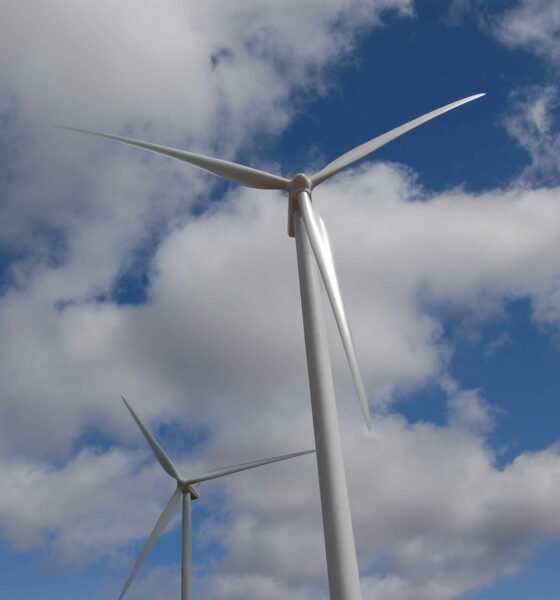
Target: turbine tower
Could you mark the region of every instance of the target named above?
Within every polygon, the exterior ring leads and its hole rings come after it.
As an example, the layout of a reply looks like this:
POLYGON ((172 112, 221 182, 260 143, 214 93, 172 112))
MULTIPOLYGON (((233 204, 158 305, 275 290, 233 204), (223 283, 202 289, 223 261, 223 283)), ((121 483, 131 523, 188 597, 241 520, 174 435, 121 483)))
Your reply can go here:
POLYGON ((168 456, 141 421, 125 398, 120 396, 137 424, 162 468, 176 481, 177 487, 158 519, 152 531, 119 596, 119 600, 123 598, 137 573, 154 544, 165 529, 176 511, 180 499, 182 495, 182 546, 181 569, 181 600, 192 600, 192 580, 191 501, 199 498, 199 494, 196 484, 238 472, 315 452, 315 450, 310 450, 217 469, 201 475, 187 479, 182 477, 168 456))
POLYGON ((230 181, 251 188, 287 191, 289 195, 288 216, 288 236, 295 237, 309 381, 316 450, 330 595, 331 600, 361 600, 358 567, 350 511, 330 361, 316 265, 319 269, 338 327, 366 425, 371 430, 369 407, 343 302, 326 227, 312 204, 312 190, 326 180, 398 137, 438 116, 485 95, 481 93, 467 97, 439 108, 372 139, 343 154, 310 177, 299 172, 291 180, 232 162, 121 136, 68 127, 64 129, 95 135, 135 146, 183 161, 230 181))

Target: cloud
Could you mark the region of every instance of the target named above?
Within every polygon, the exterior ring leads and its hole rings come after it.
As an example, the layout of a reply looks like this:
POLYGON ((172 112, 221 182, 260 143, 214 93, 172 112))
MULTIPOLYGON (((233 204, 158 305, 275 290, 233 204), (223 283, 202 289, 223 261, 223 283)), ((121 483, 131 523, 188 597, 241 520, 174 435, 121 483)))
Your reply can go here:
POLYGON ((106 428, 115 395, 123 391, 149 398, 162 398, 156 412, 179 395, 179 382, 169 375, 181 366, 173 344, 177 322, 166 317, 163 302, 153 308, 160 316, 139 327, 152 306, 117 307, 119 288, 127 275, 149 279, 151 258, 170 232, 185 225, 193 206, 199 213, 206 209, 214 180, 175 162, 53 129, 52 123, 91 126, 230 156, 259 134, 275 133, 286 126, 297 107, 294 92, 319 89, 326 67, 350 55, 358 35, 383 24, 384 14, 412 15, 410 0, 351 3, 334 0, 320 6, 313 2, 297 2, 297 20, 285 4, 233 2, 221 3, 147 2, 140 8, 128 0, 113 6, 87 1, 78 10, 72 2, 23 3, 6 7, 0 39, 2 130, 10 150, 3 152, 0 179, 6 192, 1 206, 0 245, 8 261, 3 270, 4 354, 15 387, 5 392, 0 407, 3 417, 19 424, 2 441, 3 450, 37 456, 46 451, 64 456, 86 428, 106 428), (165 358, 154 371, 147 363, 144 377, 138 378, 138 367, 155 333, 169 335, 165 358), (32 441, 23 439, 21 431, 34 431, 42 419, 44 430, 32 441), (76 401, 85 395, 93 403, 76 401))
POLYGON ((21 550, 47 546, 64 562, 80 563, 115 551, 116 546, 130 539, 132 532, 143 526, 147 517, 152 514, 160 494, 155 486, 157 475, 153 470, 144 470, 131 479, 132 471, 138 468, 138 457, 115 449, 103 453, 92 449, 85 449, 65 464, 58 467, 20 459, 2 462, 1 471, 5 482, 0 500, 0 526, 4 538, 21 550))
POLYGON ((89 126, 157 128, 160 133, 178 134, 199 142, 217 141, 227 149, 232 143, 231 134, 236 134, 235 148, 243 140, 251 139, 255 132, 275 132, 284 127, 291 112, 290 97, 295 89, 306 89, 321 83, 324 68, 351 52, 357 36, 382 23, 385 14, 392 12, 402 16, 412 16, 412 0, 385 0, 350 2, 346 0, 330 0, 319 5, 315 1, 287 2, 280 6, 263 1, 232 0, 225 5, 221 2, 146 2, 140 7, 132 0, 124 0, 113 6, 88 0, 77 7, 69 0, 45 2, 38 6, 28 0, 6 7, 0 54, 3 68, 3 86, 14 91, 25 112, 34 117, 64 118, 77 124, 87 118, 89 126))
POLYGON ((558 522, 551 509, 558 494, 557 473, 560 465, 556 448, 521 456, 501 471, 495 467, 493 454, 476 435, 419 424, 411 427, 396 419, 385 423, 378 429, 379 445, 363 440, 352 444, 361 447, 362 453, 354 449, 349 475, 351 499, 361 507, 353 512, 361 560, 367 574, 368 557, 373 571, 372 576, 380 581, 378 590, 372 590, 371 598, 394 597, 385 587, 389 582, 400 581, 407 592, 404 597, 414 597, 414 589, 418 590, 420 597, 429 592, 437 598, 456 598, 468 590, 487 584, 498 576, 512 573, 526 560, 535 542, 548 534, 558 536, 558 522))
POLYGON ((560 57, 560 38, 558 34, 560 23, 560 8, 555 0, 521 0, 511 8, 498 14, 492 19, 493 31, 499 40, 511 48, 521 48, 532 52, 546 59, 554 66, 560 57))
MULTIPOLYGON (((2 153, 3 165, 0 180, 7 191, 1 206, 0 243, 22 262, 11 280, 27 279, 34 270, 46 263, 76 261, 76 283, 85 283, 84 296, 107 291, 132 252, 152 246, 194 205, 206 202, 213 183, 194 170, 186 171, 176 163, 55 129, 53 124, 73 125, 122 133, 213 154, 227 158, 258 140, 269 140, 287 126, 302 101, 302 96, 325 87, 325 69, 350 55, 360 34, 382 24, 385 14, 411 15, 411 0, 387 0, 353 3, 337 0, 326 3, 300 2, 280 7, 268 2, 204 2, 147 2, 142 5, 126 0, 115 6, 87 0, 78 7, 71 1, 33 3, 26 0, 7 6, 0 31, 0 104, 3 141, 11 142, 2 153), (155 163, 158 167, 147 174, 145 165, 155 163), (166 202, 162 202, 161 190, 166 189, 166 202), (89 259, 80 269, 77 262, 89 259)), ((257 156, 252 164, 266 163, 266 157, 257 156)))
MULTIPOLYGON (((430 195, 405 168, 374 162, 322 186, 315 194, 315 203, 331 231, 336 260, 370 396, 388 407, 395 392, 443 380, 448 397, 449 422, 444 426, 410 425, 395 416, 377 417, 374 440, 362 434, 360 415, 332 318, 329 323, 342 418, 351 501, 362 570, 371 599, 411 594, 414 589, 448 600, 520 568, 539 540, 559 534, 556 515, 558 455, 555 448, 521 456, 500 470, 484 439, 492 423, 493 408, 474 390, 463 390, 446 376, 453 341, 443 337, 440 307, 460 315, 495 318, 494 307, 513 298, 531 298, 536 322, 543 320, 542 305, 557 306, 559 216, 556 189, 508 189, 476 195, 457 190, 430 195)), ((73 446, 90 427, 109 438, 144 444, 117 398, 124 391, 154 431, 160 422, 207 432, 184 466, 189 472, 307 448, 312 440, 293 241, 285 235, 286 199, 279 194, 237 190, 164 238, 154 256, 147 304, 122 306, 107 301, 81 300, 59 307, 50 277, 64 281, 66 266, 46 269, 32 286, 7 292, 0 306, 3 392, 2 438, 8 476, 21 456, 54 488, 35 485, 43 502, 52 503, 49 489, 85 489, 79 475, 84 468, 97 472, 99 485, 118 476, 119 451, 73 457, 73 446), (63 458, 63 470, 48 467, 44 457, 63 458), (86 461, 83 469, 71 468, 74 462, 86 461)), ((251 583, 313 598, 324 591, 324 564, 318 495, 313 460, 307 457, 204 486, 201 502, 222 518, 207 531, 227 552, 203 580, 215 598, 233 598, 251 583), (289 541, 302 539, 296 549, 289 541)), ((130 473, 87 518, 82 507, 66 523, 37 512, 18 500, 5 509, 5 522, 19 525, 7 538, 21 545, 45 544, 44 529, 54 531, 59 549, 77 545, 72 523, 105 523, 133 489, 150 488, 132 460, 130 473)), ((86 555, 97 556, 143 536, 166 498, 148 492, 150 512, 138 501, 138 520, 121 514, 125 528, 107 543, 91 535, 86 555)), ((180 459, 189 446, 175 441, 180 459)), ((26 484, 13 485, 25 496, 26 484)), ((549 326, 558 326, 548 311, 549 326)))
MULTIPOLYGON (((480 437, 464 430, 423 424, 409 425, 400 417, 377 418, 373 437, 345 428, 345 453, 356 540, 358 545, 365 599, 426 598, 451 599, 487 584, 496 578, 516 572, 528 558, 539 540, 560 534, 560 522, 554 509, 560 494, 559 480, 560 460, 557 448, 523 454, 502 469, 495 467, 495 457, 480 437)), ((277 581, 271 592, 279 594, 289 590, 308 599, 323 597, 325 576, 324 558, 317 503, 312 488, 298 480, 297 485, 309 490, 305 505, 286 509, 283 496, 270 489, 265 475, 265 487, 260 477, 247 477, 244 484, 232 477, 225 485, 231 517, 221 536, 222 543, 231 550, 219 566, 217 575, 209 579, 210 597, 220 599, 237 598, 248 581, 277 581), (266 498, 267 510, 255 513, 250 498, 252 493, 266 498), (310 517, 304 513, 314 508, 316 513, 310 517)), ((269 471, 280 488, 285 475, 269 471)))
POLYGON ((450 25, 457 25, 464 17, 473 16, 482 31, 490 34, 510 49, 521 49, 532 53, 544 59, 555 71, 560 55, 560 39, 558 35, 558 27, 560 23, 560 11, 555 0, 516 0, 515 2, 489 3, 482 0, 450 0, 447 10, 446 19, 450 25))
POLYGON ((480 390, 462 390, 455 380, 445 376, 440 383, 440 384, 447 394, 448 398, 447 404, 448 414, 448 421, 450 426, 476 433, 489 433, 494 427, 493 417, 494 417, 492 408, 482 396, 480 390))
POLYGON ((526 185, 549 185, 559 181, 560 177, 560 162, 558 157, 560 145, 560 135, 556 116, 558 107, 558 91, 553 85, 552 86, 535 87, 518 90, 511 95, 510 106, 510 113, 505 119, 504 124, 507 131, 528 154, 530 162, 520 175, 520 180, 526 185))
POLYGON ((273 577, 253 576, 221 576, 212 581, 205 590, 206 597, 226 600, 241 600, 251 595, 272 600, 279 600, 287 597, 294 598, 294 600, 307 600, 311 597, 303 590, 283 585, 273 577))
MULTIPOLYGON (((307 448, 312 440, 294 246, 285 233, 287 202, 281 194, 219 188, 198 172, 170 161, 50 129, 51 121, 98 127, 230 157, 256 144, 256 131, 270 137, 284 129, 299 108, 302 96, 328 90, 328 67, 351 59, 355 40, 389 13, 412 16, 412 1, 356 2, 333 0, 325 3, 144 3, 123 2, 110 8, 98 2, 18 3, 7 9, 0 38, 2 130, 14 151, 3 154, 2 182, 9 191, 2 206, 0 242, 15 253, 4 280, 0 302, 0 451, 0 476, 7 486, 0 499, 1 536, 18 549, 48 547, 58 559, 82 564, 109 553, 117 563, 133 561, 131 543, 144 537, 166 501, 165 477, 157 465, 140 463, 140 455, 112 444, 144 444, 117 398, 123 392, 154 431, 161 425, 185 473, 307 448), (124 276, 138 273, 147 277, 146 302, 122 305, 115 292, 124 276)), ((374 440, 361 433, 360 414, 332 318, 329 323, 352 505, 366 597, 451 599, 519 568, 538 541, 558 534, 558 449, 523 454, 500 470, 485 438, 492 421, 491 401, 446 379, 454 343, 442 334, 445 314, 484 321, 512 298, 529 298, 535 322, 556 328, 560 320, 558 188, 521 185, 473 195, 459 189, 432 194, 402 165, 367 163, 322 185, 314 199, 331 232, 337 265, 368 389, 378 415, 374 440), (411 425, 389 413, 396 393, 447 380, 449 421, 445 426, 411 425)), ((227 553, 199 583, 211 598, 232 600, 259 589, 263 597, 317 598, 323 596, 325 576, 319 503, 313 459, 307 458, 203 486, 203 499, 214 515, 196 545, 217 541, 227 553)), ((552 136, 549 117, 553 96, 542 93, 519 104, 528 115, 518 131, 552 136)), ((166 597, 165 572, 145 573, 150 597, 166 597)), ((251 163, 268 167, 267 154, 251 163)))

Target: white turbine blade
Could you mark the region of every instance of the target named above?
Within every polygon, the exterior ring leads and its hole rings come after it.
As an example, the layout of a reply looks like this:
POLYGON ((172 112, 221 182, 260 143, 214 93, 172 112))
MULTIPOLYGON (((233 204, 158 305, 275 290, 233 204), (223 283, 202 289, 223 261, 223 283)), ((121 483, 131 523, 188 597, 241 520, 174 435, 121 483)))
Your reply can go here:
POLYGON ((311 177, 312 185, 316 186, 325 180, 396 138, 436 117, 485 95, 485 93, 480 93, 457 101, 430 112, 370 140, 349 151, 327 165, 320 171, 311 177))
POLYGON ((121 396, 122 399, 144 436, 151 448, 156 458, 164 470, 177 481, 181 479, 181 477, 177 470, 168 456, 155 439, 143 424, 132 408, 123 396, 121 396))
POLYGON ((222 468, 214 470, 202 475, 188 480, 188 483, 198 483, 228 475, 234 473, 273 463, 308 454, 315 452, 315 449, 306 451, 260 460, 222 468))
POLYGON ((251 188, 264 189, 287 190, 289 182, 287 179, 235 163, 195 153, 189 152, 139 140, 116 135, 69 127, 62 127, 62 129, 88 134, 124 143, 138 147, 173 158, 183 161, 230 181, 251 188))
POLYGON ((181 492, 179 488, 177 488, 164 509, 155 525, 141 554, 133 568, 125 585, 119 597, 119 600, 123 600, 122 599, 144 561, 153 546, 163 531, 165 530, 175 511, 180 498, 181 492))
POLYGON ((323 221, 313 210, 308 194, 304 192, 298 195, 298 201, 302 214, 305 227, 329 298, 348 361, 362 411, 367 427, 371 432, 371 419, 368 402, 358 362, 352 335, 344 306, 336 272, 328 234, 323 221))

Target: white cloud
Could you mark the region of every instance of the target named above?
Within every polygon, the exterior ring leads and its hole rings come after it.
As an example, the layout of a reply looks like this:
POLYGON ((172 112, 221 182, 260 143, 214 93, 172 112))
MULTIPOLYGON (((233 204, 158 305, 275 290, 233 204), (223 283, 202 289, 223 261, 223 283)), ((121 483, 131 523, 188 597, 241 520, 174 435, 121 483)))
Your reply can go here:
POLYGON ((128 0, 110 4, 86 0, 78 6, 69 0, 47 1, 39 5, 26 0, 6 5, 0 50, 4 76, 2 84, 15 91, 26 112, 35 118, 64 119, 78 124, 86 118, 89 125, 110 127, 137 126, 205 143, 235 132, 235 146, 255 132, 277 131, 283 127, 290 112, 289 99, 294 90, 319 85, 324 68, 351 51, 357 35, 381 24, 384 13, 391 11, 406 17, 412 14, 412 0, 384 0, 351 2, 347 0, 285 2, 280 5, 264 1, 234 0, 226 3, 213 1, 203 3, 171 1, 164 3, 149 0, 141 4, 128 0))
MULTIPOLYGON (((125 392, 148 423, 167 420, 208 429, 209 437, 194 455, 203 450, 204 465, 218 466, 309 447, 311 432, 293 242, 285 234, 286 199, 277 194, 235 191, 205 214, 192 219, 163 240, 154 259, 148 304, 135 307, 80 301, 59 310, 53 304, 57 297, 51 279, 74 278, 71 267, 45 269, 32 285, 6 294, 0 306, 3 393, 1 438, 6 456, 24 455, 44 472, 43 456, 65 456, 84 428, 94 426, 109 436, 132 439, 130 418, 118 405, 118 393, 125 392)), ((538 321, 540 302, 555 303, 552 285, 559 273, 560 210, 554 189, 516 189, 473 195, 458 190, 431 196, 402 167, 370 163, 318 189, 314 201, 331 231, 338 268, 371 397, 389 403, 392 391, 436 381, 446 373, 451 346, 440 338, 441 324, 434 307, 449 306, 468 314, 515 297, 531 297, 538 321)), ((375 441, 361 436, 359 412, 331 318, 333 356, 345 433, 351 499, 361 562, 375 598, 415 588, 449 599, 519 567, 538 539, 557 534, 560 527, 548 505, 559 498, 554 483, 559 461, 555 450, 523 456, 501 472, 484 441, 492 410, 476 394, 449 384, 450 427, 410 426, 393 417, 378 421, 375 441)), ((206 503, 229 516, 227 525, 213 528, 229 553, 214 573, 237 581, 231 592, 220 591, 220 579, 207 582, 216 598, 230 598, 255 577, 310 598, 320 593, 325 579, 315 469, 302 461, 240 476, 204 489, 206 503), (301 544, 294 550, 287 541, 304 531, 301 544), (212 500, 218 489, 226 493, 226 500, 212 500)), ((37 544, 45 523, 71 546, 75 539, 62 523, 41 517, 25 526, 27 509, 8 517, 37 544)), ((113 540, 116 547, 144 533, 150 522, 143 526, 128 520, 127 531, 113 540)), ((111 496, 90 522, 107 519, 115 497, 111 496)))
POLYGON ((560 20, 560 8, 556 0, 519 0, 512 8, 492 17, 491 22, 494 34, 505 44, 511 48, 520 48, 528 50, 548 59, 553 66, 558 64, 560 57, 560 38, 559 34, 560 20))
MULTIPOLYGON (((514 573, 527 559, 538 541, 560 534, 560 522, 554 508, 560 496, 560 458, 556 448, 522 455, 501 470, 495 466, 495 457, 480 437, 456 428, 440 428, 427 424, 408 425, 400 418, 377 419, 373 439, 353 429, 345 431, 345 452, 354 525, 363 577, 364 598, 375 600, 399 598, 434 598, 448 600, 489 583, 497 577, 514 573)), ((230 551, 209 583, 212 599, 236 599, 249 581, 277 581, 271 592, 279 594, 288 589, 308 599, 324 597, 325 568, 316 492, 310 486, 305 506, 316 514, 308 516, 303 506, 285 508, 283 495, 267 485, 262 485, 261 475, 247 478, 243 486, 233 477, 227 483, 229 520, 218 527, 222 529, 221 540, 230 551), (267 510, 253 513, 252 494, 266 497, 267 510)), ((269 473, 280 487, 292 481, 271 469, 269 473)))
POLYGON ((448 420, 450 426, 476 433, 487 433, 493 429, 494 423, 494 416, 492 408, 482 396, 480 390, 476 389, 468 390, 462 390, 455 380, 445 376, 440 383, 440 384, 447 394, 448 398, 447 406, 448 410, 448 420))
POLYGON ((518 0, 506 9, 478 0, 451 0, 448 12, 449 23, 457 25, 467 14, 473 15, 482 31, 490 35, 510 49, 524 50, 542 58, 549 68, 547 85, 521 86, 510 91, 509 110, 502 122, 508 133, 527 153, 529 162, 521 172, 517 184, 532 187, 557 185, 560 178, 558 117, 559 95, 557 80, 560 51, 560 6, 556 0, 518 0))
POLYGON ((21 550, 44 545, 50 547, 62 561, 79 563, 115 551, 118 545, 130 539, 154 512, 162 493, 156 489, 157 475, 154 469, 133 473, 138 465, 138 458, 116 449, 103 453, 86 448, 64 466, 56 467, 20 459, 2 462, 3 490, 0 500, 0 527, 5 538, 21 550))
MULTIPOLYGON (((160 317, 144 320, 149 307, 134 309, 96 303, 96 298, 110 297, 119 275, 134 267, 134 252, 147 250, 146 257, 171 230, 184 224, 189 207, 206 202, 211 189, 200 172, 166 160, 54 129, 50 125, 58 122, 104 128, 205 150, 211 146, 220 156, 232 154, 258 131, 262 134, 281 130, 296 107, 291 101, 294 91, 320 87, 323 69, 351 52, 356 35, 382 23, 382 15, 391 9, 404 16, 412 14, 410 0, 387 0, 350 4, 344 0, 326 3, 297 2, 297 20, 289 15, 288 7, 264 2, 192 3, 120 2, 114 5, 86 1, 80 6, 64 1, 8 4, 2 21, 0 42, 3 131, 12 142, 2 157, 7 194, 3 197, 0 241, 24 255, 10 266, 5 297, 2 351, 15 387, 5 391, 0 408, 3 417, 19 424, 1 440, 3 448, 31 453, 66 452, 85 427, 107 427, 114 396, 122 391, 146 397, 178 397, 178 382, 169 374, 181 369, 173 342, 177 316, 167 319, 163 302, 153 307, 160 317), (153 372, 149 362, 137 371, 154 335, 168 334, 166 357, 153 372), (22 440, 21 430, 34 430, 41 420, 43 433, 31 442, 22 440), (302 45, 303 31, 314 32, 302 45), (84 395, 90 399, 85 405, 75 400, 84 395)), ((229 341, 237 347, 240 336, 229 341)))
POLYGON ((559 522, 552 509, 559 492, 557 477, 560 463, 556 448, 521 456, 502 471, 495 467, 493 455, 475 435, 419 424, 410 428, 397 419, 386 422, 377 431, 379 442, 354 441, 349 474, 351 497, 358 509, 354 508, 357 538, 363 566, 377 562, 385 577, 379 591, 372 591, 371 598, 393 598, 389 591, 381 591, 388 582, 400 579, 412 599, 414 590, 428 590, 437 598, 455 598, 469 589, 476 588, 518 568, 530 552, 533 544, 544 535, 559 535, 559 522))
POLYGON ((520 181, 525 185, 536 185, 544 183, 549 185, 558 181, 560 177, 560 161, 559 157, 560 143, 560 137, 556 116, 559 104, 558 99, 558 92, 554 86, 546 86, 519 90, 511 96, 510 111, 504 122, 507 131, 528 154, 530 162, 520 175, 520 181))
POLYGON ((447 12, 447 19, 449 24, 456 25, 467 16, 473 16, 481 29, 495 37, 506 46, 511 49, 522 49, 532 53, 546 60, 553 69, 557 68, 560 55, 560 37, 558 33, 560 22, 560 10, 555 0, 519 0, 507 3, 500 2, 490 3, 483 0, 450 0, 447 12))
POLYGON ((26 1, 6 5, 0 30, 0 100, 3 140, 9 142, 2 154, 6 190, 1 209, 0 242, 26 254, 27 260, 16 275, 26 278, 37 263, 75 261, 74 289, 81 284, 83 297, 108 288, 132 251, 158 238, 187 208, 198 202, 204 184, 206 203, 208 188, 198 172, 181 169, 181 165, 52 128, 55 123, 109 130, 228 157, 250 142, 283 130, 297 108, 295 92, 314 92, 323 86, 324 68, 350 55, 357 35, 381 24, 384 13, 394 11, 403 16, 411 14, 411 0, 384 0, 354 3, 338 0, 319 4, 313 1, 279 5, 267 2, 143 2, 124 0, 111 4, 87 0, 78 5, 68 0, 35 3, 26 1), (145 165, 155 163, 158 167, 147 174, 145 165), (302 44, 304 31, 314 32, 302 44), (162 203, 161 189, 167 190, 162 203))

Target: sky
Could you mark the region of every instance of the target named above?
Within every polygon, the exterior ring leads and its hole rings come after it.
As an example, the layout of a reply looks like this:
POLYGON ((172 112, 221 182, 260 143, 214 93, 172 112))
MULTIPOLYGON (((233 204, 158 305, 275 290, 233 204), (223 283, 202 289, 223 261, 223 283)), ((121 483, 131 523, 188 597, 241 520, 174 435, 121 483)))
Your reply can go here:
MULTIPOLYGON (((560 7, 555 0, 283 0, 205 0, 81 0, 3 0, 0 33, 0 597, 18 600, 116 597, 175 484, 158 466, 119 397, 124 394, 187 478, 209 469, 311 448, 313 441, 294 242, 286 233, 287 197, 279 192, 241 189, 179 162, 136 149, 62 130, 58 125, 107 131, 232 160, 284 176, 315 172, 350 148, 437 107, 481 91, 487 95, 412 131, 319 187, 313 203, 327 225, 373 416, 373 433, 365 429, 332 314, 326 311, 344 455, 364 600, 552 600, 560 585, 560 369, 560 7)), ((318 600, 329 597, 315 460, 308 456, 205 483, 193 508, 195 597, 219 600, 247 598, 318 600)), ((177 517, 153 550, 126 596, 132 599, 176 599, 179 591, 179 521, 177 517)))

